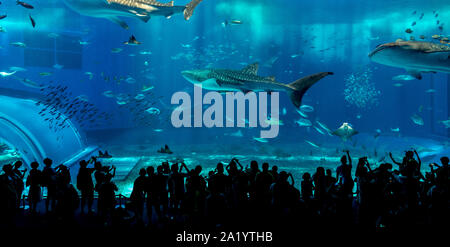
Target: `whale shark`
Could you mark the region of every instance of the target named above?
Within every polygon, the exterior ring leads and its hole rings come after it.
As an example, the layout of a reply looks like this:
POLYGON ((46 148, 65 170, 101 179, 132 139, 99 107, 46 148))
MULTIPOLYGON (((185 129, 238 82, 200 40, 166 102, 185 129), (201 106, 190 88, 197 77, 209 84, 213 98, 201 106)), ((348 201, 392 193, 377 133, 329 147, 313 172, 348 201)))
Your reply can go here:
POLYGON ((384 65, 406 69, 406 71, 417 79, 422 79, 421 73, 426 72, 431 72, 435 73, 437 72, 450 73, 450 46, 441 44, 421 41, 405 41, 399 38, 397 41, 380 45, 376 47, 376 49, 369 54, 369 58, 373 61, 384 65))
POLYGON ((313 74, 297 80, 289 84, 278 83, 273 76, 263 77, 257 75, 259 64, 255 63, 247 66, 240 70, 218 69, 210 69, 190 70, 182 71, 182 75, 185 79, 194 84, 200 84, 204 90, 205 89, 221 92, 239 91, 246 93, 251 91, 258 92, 264 91, 269 93, 275 91, 283 91, 288 93, 293 104, 298 108, 301 106, 302 97, 310 87, 323 78, 334 73, 330 72, 324 72, 313 74))
POLYGON ((195 7, 204 0, 193 0, 185 6, 175 6, 173 1, 166 3, 162 3, 155 0, 63 0, 68 7, 82 15, 100 18, 105 18, 115 23, 119 24, 122 28, 128 29, 128 25, 118 17, 134 17, 146 22, 153 16, 163 16, 169 19, 173 14, 183 13, 185 19, 189 20, 193 14, 195 7))

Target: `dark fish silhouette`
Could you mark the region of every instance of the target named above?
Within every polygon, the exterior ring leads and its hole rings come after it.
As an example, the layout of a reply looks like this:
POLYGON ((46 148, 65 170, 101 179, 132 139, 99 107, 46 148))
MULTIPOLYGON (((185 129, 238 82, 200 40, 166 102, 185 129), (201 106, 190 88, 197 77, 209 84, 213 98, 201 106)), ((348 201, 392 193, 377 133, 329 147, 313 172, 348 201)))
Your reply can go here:
POLYGON ((33 9, 35 8, 31 5, 25 2, 21 1, 17 1, 17 5, 20 5, 28 9, 33 9))
MULTIPOLYGON (((129 39, 129 40, 123 43, 126 45, 138 45, 142 44, 141 42, 137 41, 134 35, 132 35, 129 39)), ((108 76, 108 80, 109 82, 109 78, 108 76)))
POLYGON ((29 15, 30 20, 33 27, 34 29, 36 25, 36 23, 34 19, 33 19, 31 15, 29 15))

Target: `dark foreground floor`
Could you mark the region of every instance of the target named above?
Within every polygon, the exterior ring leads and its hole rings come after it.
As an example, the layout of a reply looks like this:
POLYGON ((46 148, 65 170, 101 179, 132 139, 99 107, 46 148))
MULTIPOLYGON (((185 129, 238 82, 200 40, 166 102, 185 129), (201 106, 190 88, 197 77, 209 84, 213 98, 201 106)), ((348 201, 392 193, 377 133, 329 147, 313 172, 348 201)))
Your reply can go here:
MULTIPOLYGON (((202 217, 186 217, 182 215, 170 216, 160 219, 154 214, 151 222, 145 219, 143 224, 138 224, 132 214, 123 208, 117 208, 112 218, 107 223, 100 217, 95 214, 81 214, 78 210, 73 217, 63 218, 51 213, 47 214, 43 213, 32 215, 27 211, 21 209, 8 225, 7 221, 8 217, 2 219, 0 226, 0 239, 33 246, 47 245, 68 246, 76 245, 121 246, 244 246, 293 246, 330 245, 342 244, 359 246, 377 242, 384 243, 391 243, 398 242, 402 244, 423 239, 430 241, 446 238, 446 233, 449 229, 449 225, 435 226, 424 224, 415 224, 409 226, 405 223, 395 229, 365 229, 352 222, 344 222, 334 218, 312 217, 302 213, 288 214, 278 214, 269 210, 265 212, 252 210, 244 212, 233 212, 227 215, 222 226, 209 224, 209 219, 202 217), (195 241, 190 240, 191 234, 198 234, 195 241), (209 240, 199 237, 208 234, 209 240)), ((38 211, 45 212, 44 204, 40 203, 38 211)))

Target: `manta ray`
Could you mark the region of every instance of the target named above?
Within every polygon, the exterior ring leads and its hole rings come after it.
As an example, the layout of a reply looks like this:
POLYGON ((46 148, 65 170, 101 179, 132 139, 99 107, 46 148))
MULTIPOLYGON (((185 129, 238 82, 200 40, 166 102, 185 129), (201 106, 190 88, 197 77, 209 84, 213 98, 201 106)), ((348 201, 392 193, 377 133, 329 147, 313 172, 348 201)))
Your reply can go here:
POLYGON ((359 132, 353 129, 350 124, 346 123, 343 123, 339 128, 332 132, 332 134, 337 136, 341 138, 344 141, 346 141, 353 136, 359 133, 359 132))
POLYGON ((193 0, 185 6, 175 6, 173 1, 166 3, 162 3, 155 0, 64 0, 65 4, 78 13, 83 15, 100 18, 105 18, 118 24, 123 28, 128 29, 128 25, 118 17, 124 16, 125 17, 134 17, 146 22, 153 16, 163 16, 169 19, 173 14, 183 13, 185 19, 189 20, 192 15, 195 8, 202 0, 193 0))
POLYGON ((375 62, 386 65, 406 69, 408 73, 415 77, 417 79, 422 79, 421 72, 437 72, 450 73, 450 46, 446 45, 420 41, 405 41, 399 38, 397 41, 380 45, 376 47, 376 49, 369 54, 370 59, 375 62))

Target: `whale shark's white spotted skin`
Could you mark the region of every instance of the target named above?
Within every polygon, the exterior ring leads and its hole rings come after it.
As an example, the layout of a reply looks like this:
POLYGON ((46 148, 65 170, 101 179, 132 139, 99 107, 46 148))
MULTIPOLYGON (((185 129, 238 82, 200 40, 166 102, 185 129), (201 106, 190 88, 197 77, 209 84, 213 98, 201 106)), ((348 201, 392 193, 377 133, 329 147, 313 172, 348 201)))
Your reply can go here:
POLYGON ((251 64, 241 70, 216 69, 191 70, 182 72, 183 77, 193 84, 201 84, 202 88, 212 90, 223 92, 234 91, 241 91, 245 93, 252 91, 263 91, 267 92, 280 91, 284 91, 289 94, 292 102, 297 108, 300 107, 302 98, 304 94, 311 86, 326 76, 333 74, 332 72, 323 72, 311 75, 300 79, 290 84, 285 84, 277 82, 274 77, 262 77, 257 75, 258 65, 256 62, 255 64, 251 64))
POLYGON ((450 46, 427 42, 397 40, 396 42, 388 43, 380 45, 368 55, 375 62, 394 67, 404 68, 417 79, 422 79, 421 72, 437 72, 450 73, 450 46))
POLYGON ((123 21, 118 18, 119 16, 132 17, 138 18, 145 22, 146 22, 153 16, 163 16, 169 19, 173 14, 183 13, 186 20, 189 20, 192 15, 195 8, 202 0, 193 0, 185 6, 175 6, 173 2, 163 3, 153 0, 63 0, 70 8, 83 15, 108 19, 127 29, 128 25, 123 21))
POLYGON ((153 0, 106 0, 109 4, 114 3, 126 6, 135 7, 141 6, 144 5, 163 6, 170 7, 174 6, 174 1, 169 2, 167 3, 163 3, 153 0))

